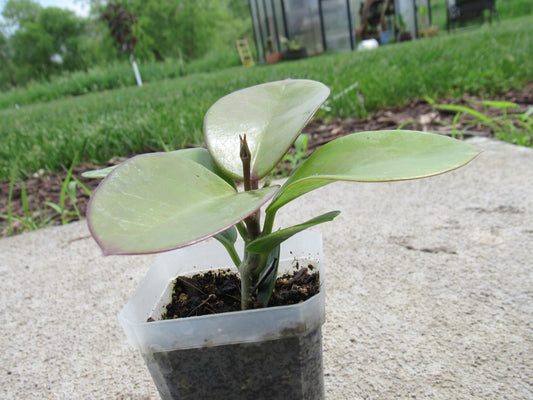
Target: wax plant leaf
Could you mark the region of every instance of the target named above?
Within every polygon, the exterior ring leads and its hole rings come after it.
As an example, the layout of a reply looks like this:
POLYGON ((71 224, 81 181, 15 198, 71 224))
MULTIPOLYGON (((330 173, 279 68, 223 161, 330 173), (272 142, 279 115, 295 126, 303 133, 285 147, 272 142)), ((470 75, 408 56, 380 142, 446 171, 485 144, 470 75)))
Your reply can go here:
MULTIPOLYGON (((182 156, 190 159, 197 162, 207 168, 221 177, 225 180, 230 184, 235 187, 234 181, 230 178, 225 175, 216 165, 213 161, 207 149, 201 148, 192 148, 188 149, 175 150, 178 154, 182 156)), ((111 171, 118 166, 111 166, 106 168, 83 172, 82 176, 86 178, 105 178, 111 171)))
POLYGON ((236 229, 233 225, 232 227, 222 232, 215 236, 215 240, 216 239, 220 242, 226 246, 227 245, 234 245, 236 241, 237 237, 237 231, 236 229))
POLYGON ((259 278, 255 289, 257 289, 257 301, 263 304, 264 307, 267 307, 276 283, 278 272, 279 261, 280 255, 280 246, 278 245, 270 252, 267 261, 266 266, 259 278))
POLYGON ((135 254, 159 252, 189 245, 223 232, 256 211, 273 196, 278 188, 274 186, 256 190, 238 193, 230 184, 200 164, 180 155, 180 151, 165 153, 154 153, 137 156, 121 164, 104 179, 92 196, 88 209, 88 222, 91 232, 105 254, 135 254))
POLYGON ((414 179, 437 175, 461 167, 480 154, 474 147, 463 142, 444 136, 422 132, 393 130, 391 131, 361 132, 333 140, 315 151, 285 183, 280 189, 266 210, 269 222, 265 221, 267 225, 271 222, 276 211, 285 204, 310 191, 339 180, 369 182, 381 182, 414 179))
POLYGON ((191 148, 189 149, 185 149, 177 150, 179 153, 179 155, 186 157, 202 165, 209 170, 225 180, 227 182, 235 188, 235 184, 233 180, 225 174, 223 172, 215 163, 211 157, 208 150, 204 148, 191 148))
POLYGON ((228 229, 214 236, 214 238, 220 242, 225 248, 232 259, 232 260, 237 268, 241 264, 241 260, 235 249, 234 245, 236 241, 237 237, 237 230, 235 226, 233 226, 228 229))
POLYGON ((239 135, 245 135, 252 156, 251 165, 252 174, 257 180, 267 175, 279 162, 298 136, 300 132, 329 94, 329 88, 319 82, 308 80, 285 80, 258 85, 234 92, 220 99, 207 111, 204 121, 204 134, 208 149, 215 162, 227 175, 236 180, 243 180, 242 164, 240 157, 240 142, 239 135))
POLYGON ((277 231, 260 237, 250 242, 245 248, 245 250, 251 253, 267 253, 295 234, 318 224, 330 221, 340 214, 340 211, 333 211, 321 215, 305 222, 288 228, 282 229, 277 231))

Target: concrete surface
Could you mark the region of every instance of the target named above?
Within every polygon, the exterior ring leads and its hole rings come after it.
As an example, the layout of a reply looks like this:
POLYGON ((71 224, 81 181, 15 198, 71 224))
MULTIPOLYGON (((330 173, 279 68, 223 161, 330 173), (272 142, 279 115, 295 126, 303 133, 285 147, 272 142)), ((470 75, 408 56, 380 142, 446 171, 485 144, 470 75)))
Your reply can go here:
MULTIPOLYGON (((471 142, 485 151, 467 167, 445 175, 419 181, 379 184, 336 183, 309 194, 280 212, 280 222, 301 221, 335 208, 343 211, 337 220, 314 229, 323 232, 327 272, 327 321, 324 327, 324 362, 327 399, 533 399, 533 282, 532 265, 533 229, 533 150, 484 139, 471 142)), ((116 316, 149 267, 154 257, 103 257, 88 233, 85 223, 76 223, 0 240, 0 399, 157 399, 157 393, 140 356, 129 348, 116 316)))

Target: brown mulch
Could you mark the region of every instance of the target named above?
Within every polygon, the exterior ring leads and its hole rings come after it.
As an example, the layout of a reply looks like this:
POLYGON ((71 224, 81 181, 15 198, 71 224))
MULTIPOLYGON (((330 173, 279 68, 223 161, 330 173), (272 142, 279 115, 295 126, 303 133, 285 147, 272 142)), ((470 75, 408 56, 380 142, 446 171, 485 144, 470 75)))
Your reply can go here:
MULTIPOLYGON (((305 128, 304 132, 310 134, 308 150, 312 153, 317 147, 334 139, 354 132, 393 129, 397 128, 433 132, 448 135, 453 135, 452 124, 456 112, 437 110, 430 104, 423 100, 415 100, 405 107, 392 107, 386 108, 364 119, 353 118, 337 119, 326 121, 316 121, 305 128)), ((473 104, 472 101, 488 100, 513 102, 520 106, 520 110, 514 109, 508 111, 524 113, 533 105, 533 81, 520 91, 508 90, 505 94, 490 99, 467 95, 459 99, 438 100, 437 104, 451 104, 465 106, 481 112, 490 118, 503 115, 501 109, 495 108, 484 109, 482 105, 473 104)), ((469 126, 464 133, 465 138, 475 136, 493 137, 493 133, 485 126, 469 126)), ((468 125, 464 122, 456 124, 459 131, 468 125)))
MULTIPOLYGON (((399 128, 435 132, 448 135, 452 134, 452 124, 455 113, 435 109, 432 105, 423 100, 415 100, 406 106, 386 108, 366 118, 340 118, 314 121, 303 130, 309 135, 307 151, 310 153, 320 146, 336 138, 355 132, 399 128)), ((24 182, 27 199, 27 213, 25 211, 22 193, 22 184, 18 181, 14 186, 10 207, 12 215, 32 220, 38 225, 57 225, 78 218, 74 215, 69 215, 75 210, 67 195, 63 217, 45 202, 60 204, 62 185, 67 172, 47 173, 40 171, 24 182)), ((489 100, 504 100, 518 104, 522 113, 533 107, 533 82, 520 91, 512 90, 489 100)), ((491 108, 484 110, 482 106, 470 103, 481 99, 474 96, 465 95, 460 99, 440 100, 438 104, 449 104, 464 105, 482 112, 492 118, 501 114, 501 109, 491 108)), ((81 174, 85 171, 105 167, 83 164, 73 169, 73 173, 91 192, 98 185, 99 180, 83 178, 81 174)), ((457 129, 466 129, 463 137, 480 136, 493 137, 493 133, 485 126, 472 126, 465 123, 458 123, 457 129)), ((0 238, 25 231, 24 223, 14 219, 9 230, 6 218, 0 218, 0 238)), ((9 182, 0 182, 0 215, 8 215, 9 182)), ((81 215, 85 215, 89 195, 79 185, 76 190, 76 204, 81 215)), ((120 160, 110 160, 109 165, 117 164, 120 160)))

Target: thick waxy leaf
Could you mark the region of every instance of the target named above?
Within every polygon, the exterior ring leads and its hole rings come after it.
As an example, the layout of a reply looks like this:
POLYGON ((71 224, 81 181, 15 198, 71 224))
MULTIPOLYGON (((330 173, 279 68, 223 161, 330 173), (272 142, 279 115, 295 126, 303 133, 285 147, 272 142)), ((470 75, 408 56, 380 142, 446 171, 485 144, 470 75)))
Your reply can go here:
POLYGON ((227 182, 234 187, 236 186, 233 180, 222 172, 222 171, 215 163, 211 157, 208 150, 204 148, 191 148, 189 149, 185 149, 177 150, 178 154, 196 162, 202 165, 209 170, 225 180, 227 182))
POLYGON ((306 222, 268 234, 253 241, 248 244, 245 249, 251 253, 265 253, 269 252, 284 241, 288 239, 295 234, 315 225, 333 220, 336 216, 340 215, 340 211, 332 211, 314 218, 306 222))
MULTIPOLYGON (((209 154, 208 149, 200 148, 191 148, 189 149, 182 149, 170 153, 177 153, 182 156, 190 159, 197 162, 207 168, 221 177, 233 186, 235 186, 234 182, 221 171, 216 165, 209 154)), ((118 166, 112 166, 102 169, 83 172, 81 176, 88 178, 105 178, 111 171, 118 166)))
POLYGON ((369 182, 395 181, 420 178, 440 174, 461 167, 477 156, 479 152, 472 146, 460 141, 444 136, 420 132, 395 130, 391 131, 363 132, 346 136, 332 141, 315 151, 285 183, 276 195, 267 209, 267 217, 275 213, 280 207, 303 194, 338 180, 369 182))
POLYGON ((278 163, 297 137, 301 130, 328 96, 330 90, 321 83, 309 80, 284 80, 250 87, 230 94, 217 101, 208 111, 204 120, 204 133, 207 146, 213 159, 224 172, 235 180, 243 180, 243 174, 240 156, 240 135, 246 134, 246 139, 252 155, 251 171, 258 179, 266 176, 278 163))
POLYGON ((102 182, 91 198, 88 211, 89 228, 105 254, 133 254, 159 252, 188 245, 222 232, 251 214, 273 196, 278 187, 270 187, 238 194, 234 188, 222 179, 198 163, 180 155, 178 152, 148 154, 135 157, 121 164, 102 182))

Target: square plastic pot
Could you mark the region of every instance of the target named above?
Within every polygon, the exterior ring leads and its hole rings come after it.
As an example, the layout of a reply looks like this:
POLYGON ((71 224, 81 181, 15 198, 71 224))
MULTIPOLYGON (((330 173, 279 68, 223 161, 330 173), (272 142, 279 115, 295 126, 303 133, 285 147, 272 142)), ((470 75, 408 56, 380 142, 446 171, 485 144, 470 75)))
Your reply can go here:
POLYGON ((321 292, 301 304, 170 320, 160 320, 160 315, 171 297, 172 282, 176 277, 214 269, 226 269, 233 264, 222 246, 213 240, 160 255, 147 275, 118 316, 131 345, 141 352, 162 399, 200 400, 209 399, 270 399, 313 400, 324 399, 321 328, 325 318, 325 297, 323 280, 322 243, 320 233, 302 232, 283 243, 281 248, 279 274, 293 270, 295 266, 311 264, 320 270, 321 292), (157 321, 146 322, 149 317, 157 321))

